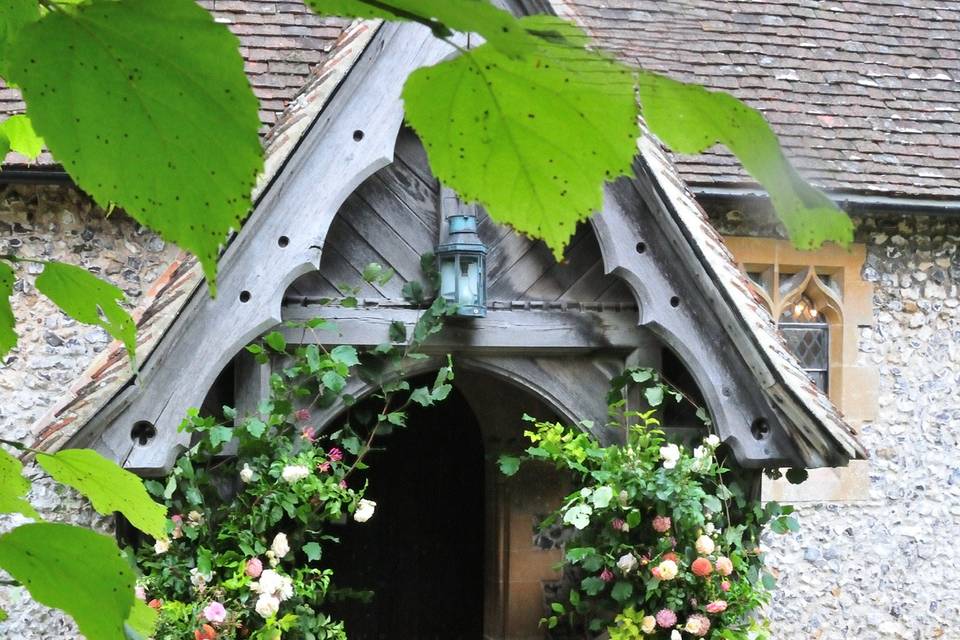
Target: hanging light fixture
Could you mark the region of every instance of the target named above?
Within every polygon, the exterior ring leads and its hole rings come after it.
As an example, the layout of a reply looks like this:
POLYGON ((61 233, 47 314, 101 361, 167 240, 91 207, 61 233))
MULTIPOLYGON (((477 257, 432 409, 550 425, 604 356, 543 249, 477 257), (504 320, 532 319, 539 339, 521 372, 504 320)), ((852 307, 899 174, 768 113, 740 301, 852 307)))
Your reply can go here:
POLYGON ((440 278, 440 296, 457 305, 456 315, 464 317, 484 317, 486 313, 486 278, 485 261, 487 249, 478 236, 475 210, 471 207, 463 206, 452 191, 443 187, 442 211, 446 216, 445 236, 437 247, 435 252, 440 278))

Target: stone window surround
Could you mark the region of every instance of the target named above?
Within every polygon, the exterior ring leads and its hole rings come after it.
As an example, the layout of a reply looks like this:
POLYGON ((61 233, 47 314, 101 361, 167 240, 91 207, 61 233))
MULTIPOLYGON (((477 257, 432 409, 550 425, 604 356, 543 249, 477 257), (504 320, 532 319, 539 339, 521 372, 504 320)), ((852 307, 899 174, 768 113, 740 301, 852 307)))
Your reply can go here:
MULTIPOLYGON (((859 361, 859 328, 874 325, 872 284, 863 280, 861 273, 866 257, 866 245, 856 243, 845 249, 831 244, 814 251, 800 251, 785 239, 724 235, 724 240, 739 268, 746 273, 760 273, 764 286, 754 285, 754 290, 775 319, 785 307, 804 293, 811 298, 823 314, 830 330, 829 396, 855 430, 876 418, 879 380, 875 369, 859 361), (805 274, 785 290, 781 290, 781 276, 805 274)), ((791 502, 818 502, 863 500, 869 498, 868 461, 853 461, 848 467, 811 470, 808 481, 800 485, 791 485, 784 480, 772 481, 764 479, 763 499, 791 502)))

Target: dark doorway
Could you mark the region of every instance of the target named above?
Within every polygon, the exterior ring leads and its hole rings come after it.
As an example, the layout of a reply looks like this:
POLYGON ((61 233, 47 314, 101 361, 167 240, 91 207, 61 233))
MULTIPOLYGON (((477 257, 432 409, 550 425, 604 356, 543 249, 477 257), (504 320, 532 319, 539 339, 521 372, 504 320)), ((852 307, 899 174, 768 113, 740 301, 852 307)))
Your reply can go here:
MULTIPOLYGON (((329 564, 334 570, 334 583, 341 588, 374 590, 373 600, 367 605, 348 600, 335 606, 332 613, 344 619, 349 640, 477 640, 482 639, 484 570, 484 448, 478 423, 462 395, 455 389, 444 402, 432 408, 411 407, 406 427, 376 441, 385 450, 371 454, 365 480, 369 481, 367 497, 377 502, 375 516, 363 525, 350 521, 343 530, 340 544, 329 547, 329 564)), ((411 381, 411 385, 431 383, 431 379, 411 381)))

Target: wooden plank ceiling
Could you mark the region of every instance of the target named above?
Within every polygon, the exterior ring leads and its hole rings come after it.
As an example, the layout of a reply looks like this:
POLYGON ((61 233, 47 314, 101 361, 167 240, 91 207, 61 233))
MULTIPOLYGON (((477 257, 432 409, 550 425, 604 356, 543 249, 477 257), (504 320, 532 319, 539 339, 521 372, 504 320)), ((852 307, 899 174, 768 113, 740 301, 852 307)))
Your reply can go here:
MULTIPOLYGON (((395 162, 366 180, 344 204, 334 220, 324 245, 320 269, 299 278, 288 289, 285 299, 286 305, 307 304, 319 298, 335 298, 345 295, 348 287, 360 286, 359 298, 400 300, 402 286, 408 281, 422 279, 420 259, 423 254, 432 251, 437 242, 440 222, 437 203, 438 185, 429 168, 425 153, 415 134, 404 128, 398 138, 395 162), (385 285, 363 283, 361 272, 372 261, 393 269, 397 275, 385 285)), ((599 245, 589 224, 580 225, 562 263, 557 263, 543 242, 531 240, 492 220, 481 210, 478 227, 481 238, 488 248, 488 303, 523 301, 554 303, 618 303, 633 306, 632 294, 618 278, 604 275, 599 245)))

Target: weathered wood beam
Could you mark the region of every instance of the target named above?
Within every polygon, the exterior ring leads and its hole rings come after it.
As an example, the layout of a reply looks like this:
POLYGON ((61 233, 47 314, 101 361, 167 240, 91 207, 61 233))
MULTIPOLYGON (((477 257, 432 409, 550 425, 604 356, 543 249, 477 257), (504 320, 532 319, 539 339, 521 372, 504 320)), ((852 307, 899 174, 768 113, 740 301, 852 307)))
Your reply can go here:
MULTIPOLYGON (((484 319, 448 319, 441 331, 429 339, 424 350, 431 355, 452 352, 477 354, 508 351, 513 355, 543 352, 572 354, 604 350, 659 350, 659 344, 650 332, 637 324, 637 311, 583 311, 490 309, 484 319)), ((286 307, 284 320, 301 321, 316 317, 326 318, 336 325, 336 331, 310 331, 279 326, 289 343, 351 344, 358 346, 375 346, 389 341, 389 329, 392 322, 402 322, 409 336, 422 312, 411 308, 382 307, 370 308, 328 307, 286 307)))

